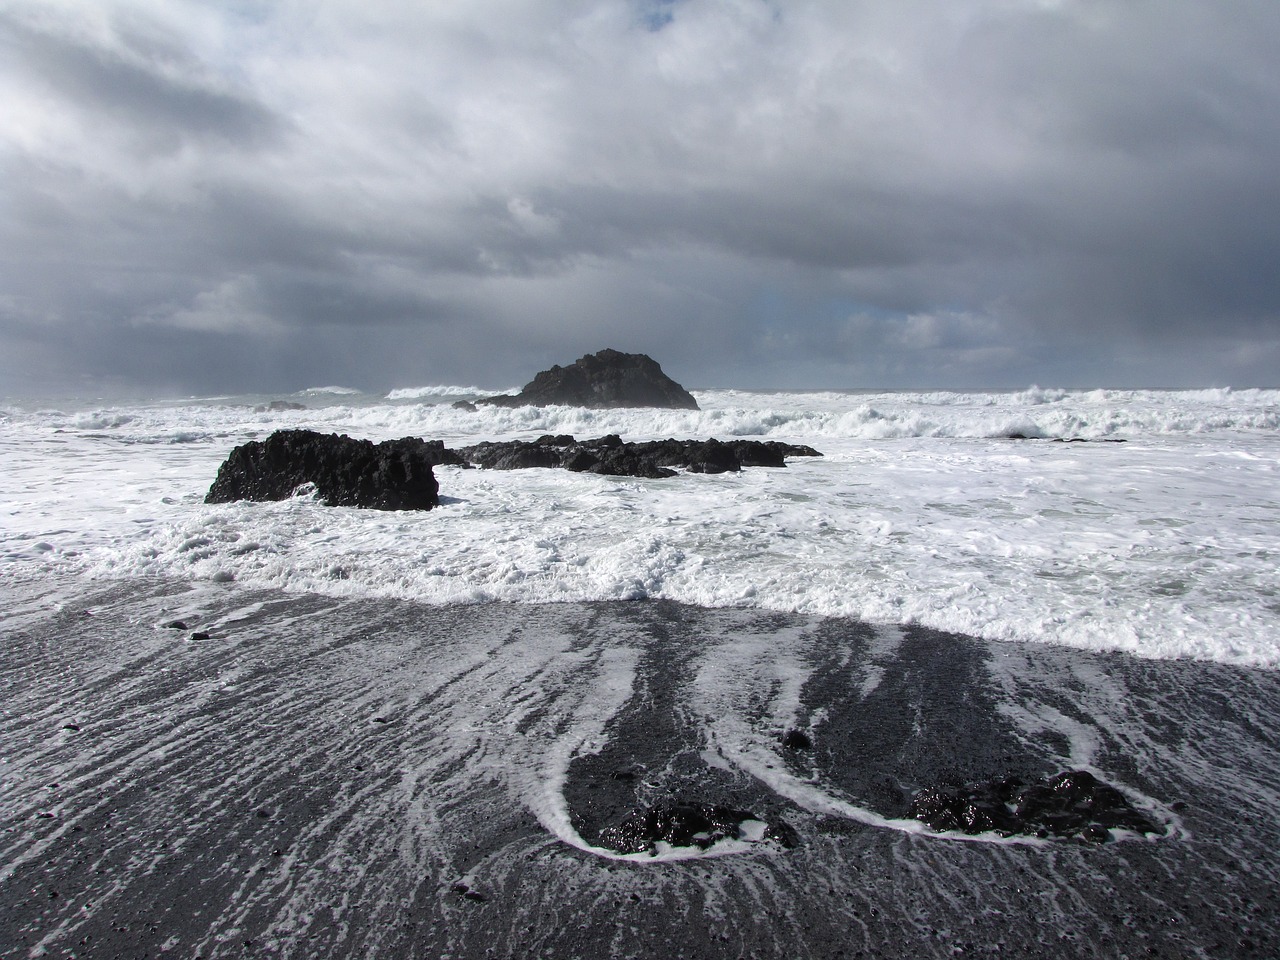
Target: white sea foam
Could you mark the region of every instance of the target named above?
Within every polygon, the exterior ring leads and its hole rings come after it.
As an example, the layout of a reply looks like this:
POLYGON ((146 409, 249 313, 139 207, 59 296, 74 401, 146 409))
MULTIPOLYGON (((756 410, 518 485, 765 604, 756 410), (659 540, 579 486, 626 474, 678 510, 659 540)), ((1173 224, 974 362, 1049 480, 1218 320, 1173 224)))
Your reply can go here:
POLYGON ((506 390, 492 390, 476 386, 437 385, 408 388, 393 389, 386 394, 386 399, 391 401, 446 397, 477 397, 490 396, 502 393, 517 393, 520 388, 510 388, 506 390))
POLYGON ((308 388, 299 392, 300 395, 327 394, 355 396, 362 394, 359 389, 349 387, 334 385, 326 386, 308 388))
POLYGON ((93 577, 159 576, 227 580, 348 596, 397 596, 429 603, 664 598, 715 606, 749 606, 925 625, 983 636, 1273 666, 1280 665, 1280 503, 1275 495, 1280 458, 1280 391, 1072 391, 1033 389, 1017 393, 762 393, 698 390, 699 411, 482 407, 474 413, 431 400, 453 387, 412 400, 346 394, 317 409, 270 412, 251 398, 117 405, 94 403, 12 404, 0 411, 0 574, 23 579, 72 570, 93 577), (554 471, 497 472, 439 468, 442 507, 427 514, 402 514, 327 508, 305 497, 274 504, 203 505, 203 495, 231 447, 283 427, 307 427, 378 440, 414 434, 454 445, 551 433, 627 438, 746 437, 810 444, 825 454, 778 469, 647 482, 554 471), (1014 436, 1128 441, 1124 443, 1022 442, 1014 436))

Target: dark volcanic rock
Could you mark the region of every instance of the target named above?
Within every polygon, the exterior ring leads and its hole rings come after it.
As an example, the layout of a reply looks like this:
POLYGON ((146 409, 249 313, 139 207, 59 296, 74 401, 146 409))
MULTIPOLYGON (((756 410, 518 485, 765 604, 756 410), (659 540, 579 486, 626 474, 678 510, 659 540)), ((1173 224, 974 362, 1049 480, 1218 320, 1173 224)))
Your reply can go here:
POLYGON ((808 751, 813 749, 813 744, 811 739, 805 732, 795 729, 790 729, 784 735, 781 740, 783 747, 789 750, 800 751, 808 751))
POLYGON ((705 441, 682 441, 668 440, 637 444, 637 449, 658 466, 683 466, 691 472, 713 474, 741 471, 741 462, 733 447, 713 438, 705 441))
POLYGON ((546 435, 535 441, 486 442, 459 450, 458 454, 468 462, 492 469, 517 469, 533 467, 559 467, 578 472, 591 472, 604 475, 661 478, 676 476, 674 468, 683 468, 696 473, 738 472, 743 466, 783 467, 787 456, 821 456, 814 448, 769 441, 667 440, 625 444, 616 434, 581 442, 569 435, 546 435))
POLYGON ((763 466, 774 467, 785 466, 785 457, 821 457, 821 453, 809 445, 788 444, 777 441, 754 441, 736 440, 727 442, 733 449, 743 467, 763 466))
POLYGON ((645 354, 625 354, 610 348, 584 357, 567 367, 556 366, 541 372, 515 396, 505 395, 483 399, 478 402, 503 406, 534 406, 563 405, 595 408, 650 407, 697 410, 698 406, 692 395, 664 373, 658 363, 645 354))
POLYGON ((1119 790, 1099 781, 1087 771, 1068 771, 1049 779, 1027 784, 1013 778, 1000 778, 967 784, 957 789, 930 787, 919 791, 911 801, 909 815, 939 831, 961 831, 968 834, 994 832, 1008 837, 1016 834, 1065 837, 1079 836, 1095 842, 1110 840, 1110 829, 1122 829, 1144 834, 1163 834, 1164 830, 1132 807, 1119 790))
POLYGON ((1046 440, 1059 443, 1126 443, 1124 438, 1089 438, 1076 436, 1066 437, 1047 437, 1039 433, 1028 433, 1016 431, 996 435, 998 439, 1019 440, 1046 440))
POLYGON ((236 447, 222 465, 205 501, 210 504, 242 500, 270 501, 286 499, 304 484, 314 484, 320 498, 329 505, 354 506, 388 510, 429 509, 437 505, 438 486, 431 466, 461 461, 441 443, 407 438, 380 443, 306 430, 277 431, 263 441, 255 441, 236 447))
POLYGON ((657 853, 659 843, 675 847, 694 847, 705 850, 724 839, 745 840, 772 839, 789 848, 794 847, 798 839, 792 829, 784 823, 768 824, 750 812, 716 805, 675 801, 668 801, 631 813, 621 823, 601 831, 600 840, 607 847, 621 853, 657 853), (749 827, 756 824, 755 833, 749 827))

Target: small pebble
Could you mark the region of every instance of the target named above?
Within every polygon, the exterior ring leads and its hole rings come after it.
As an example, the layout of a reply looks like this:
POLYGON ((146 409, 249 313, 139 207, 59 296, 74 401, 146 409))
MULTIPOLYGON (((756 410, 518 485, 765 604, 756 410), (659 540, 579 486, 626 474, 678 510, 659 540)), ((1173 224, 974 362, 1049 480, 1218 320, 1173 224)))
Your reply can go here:
POLYGON ((786 732, 782 739, 782 745, 789 750, 804 751, 812 750, 813 745, 812 741, 808 735, 799 730, 791 729, 786 732))

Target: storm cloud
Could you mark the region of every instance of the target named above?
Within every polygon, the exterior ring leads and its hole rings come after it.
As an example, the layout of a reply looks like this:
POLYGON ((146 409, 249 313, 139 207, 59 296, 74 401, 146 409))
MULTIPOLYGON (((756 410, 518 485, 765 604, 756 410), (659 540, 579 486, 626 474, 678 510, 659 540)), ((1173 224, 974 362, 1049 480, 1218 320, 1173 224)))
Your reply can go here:
POLYGON ((508 387, 546 366, 607 346, 650 353, 686 385, 747 387, 1277 385, 1280 358, 1280 5, 1240 1, 1164 4, 1139 0, 778 0, 471 0, 467 4, 340 0, 323 4, 176 0, 12 1, 0 8, 0 394, 113 388, 189 392, 296 389, 333 382, 371 389, 452 381, 508 387))

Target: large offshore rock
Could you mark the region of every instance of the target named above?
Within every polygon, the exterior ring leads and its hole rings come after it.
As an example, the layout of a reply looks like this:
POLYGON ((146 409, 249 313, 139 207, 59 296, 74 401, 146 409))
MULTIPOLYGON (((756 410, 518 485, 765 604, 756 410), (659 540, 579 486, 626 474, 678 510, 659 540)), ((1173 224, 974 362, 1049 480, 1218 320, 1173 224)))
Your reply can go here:
POLYGON ((560 405, 596 408, 647 407, 698 410, 697 402, 690 393, 664 373, 658 363, 645 354, 627 354, 606 348, 595 354, 584 356, 568 367, 555 366, 539 373, 516 395, 503 395, 482 399, 479 403, 511 407, 560 405))
POLYGON ((409 437, 380 443, 306 430, 284 430, 273 433, 262 441, 253 441, 234 448, 222 466, 204 502, 219 503, 241 500, 275 501, 289 498, 302 486, 313 483, 320 500, 331 506, 353 506, 387 510, 428 510, 438 504, 438 485, 432 469, 433 465, 462 462, 442 444, 409 437))

